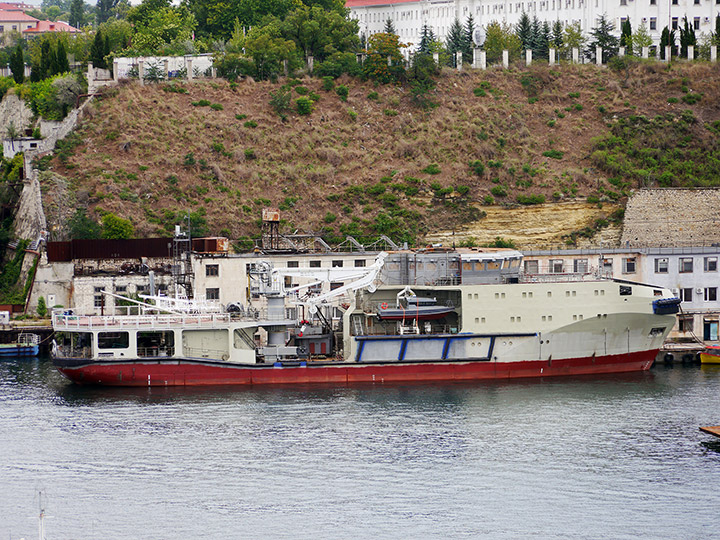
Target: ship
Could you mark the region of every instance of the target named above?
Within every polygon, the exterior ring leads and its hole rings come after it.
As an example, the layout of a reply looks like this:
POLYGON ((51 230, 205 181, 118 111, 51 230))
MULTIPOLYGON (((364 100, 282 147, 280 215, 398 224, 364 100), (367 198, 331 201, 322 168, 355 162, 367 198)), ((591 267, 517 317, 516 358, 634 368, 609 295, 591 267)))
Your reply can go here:
POLYGON ((225 307, 151 296, 141 298, 136 314, 84 315, 69 311, 52 313, 55 338, 51 349, 54 366, 66 377, 77 384, 121 386, 164 386, 379 383, 484 380, 605 374, 649 370, 674 323, 681 302, 670 290, 648 284, 606 278, 597 273, 538 276, 522 272, 522 254, 514 250, 472 249, 460 250, 429 249, 382 252, 367 268, 323 269, 274 268, 272 262, 260 260, 247 267, 254 295, 225 307), (297 287, 285 290, 288 275, 310 277, 314 286, 323 280, 344 285, 327 292, 297 287), (341 309, 342 317, 332 318, 332 310, 341 309))

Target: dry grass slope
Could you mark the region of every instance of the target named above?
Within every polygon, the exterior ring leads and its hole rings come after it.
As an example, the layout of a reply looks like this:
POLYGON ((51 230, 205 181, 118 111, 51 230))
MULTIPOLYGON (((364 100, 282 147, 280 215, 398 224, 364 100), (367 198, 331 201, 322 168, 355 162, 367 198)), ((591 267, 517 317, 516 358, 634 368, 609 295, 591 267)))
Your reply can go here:
MULTIPOLYGON (((167 234, 180 212, 205 213, 211 233, 237 237, 258 235, 259 208, 269 205, 282 208, 288 229, 322 230, 330 238, 359 233, 441 237, 443 231, 456 230, 483 240, 483 211, 496 216, 499 207, 512 214, 518 197, 543 197, 548 201, 584 203, 589 196, 612 202, 604 193, 615 189, 590 161, 592 138, 606 133, 616 118, 691 109, 699 121, 698 137, 714 137, 700 126, 720 119, 718 66, 644 64, 624 74, 589 66, 536 67, 503 71, 444 73, 432 95, 438 106, 426 113, 413 106, 405 89, 344 78, 335 83, 349 86, 348 102, 323 89, 320 79, 304 78, 300 84, 321 97, 308 117, 291 112, 284 122, 269 105, 269 93, 283 84, 248 80, 233 86, 224 81, 184 83, 187 93, 164 92, 164 84, 149 86, 129 84, 108 91, 84 119, 79 130, 81 143, 64 163, 56 158, 52 165, 54 172, 72 179, 70 186, 79 205, 88 207, 91 216, 106 211, 132 218, 140 235, 167 234), (668 97, 681 95, 677 80, 691 81, 692 92, 704 95, 697 104, 668 103, 668 97), (468 165, 477 159, 485 168, 479 175, 468 165), (223 107, 193 106, 202 99, 223 107), (379 99, 367 98, 374 91, 379 99)), ((569 232, 567 219, 553 223, 552 208, 543 211, 547 245, 560 244, 569 232)), ((595 203, 592 197, 585 221, 606 217, 615 205, 595 203)), ((522 246, 538 240, 507 231, 522 246)))

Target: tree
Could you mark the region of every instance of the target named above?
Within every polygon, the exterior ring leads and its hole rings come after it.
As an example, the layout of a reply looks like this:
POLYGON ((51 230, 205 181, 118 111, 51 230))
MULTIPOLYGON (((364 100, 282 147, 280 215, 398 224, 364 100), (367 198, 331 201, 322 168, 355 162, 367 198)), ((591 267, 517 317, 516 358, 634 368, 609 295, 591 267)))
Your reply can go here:
POLYGON ((693 27, 689 23, 687 17, 684 17, 684 22, 683 27, 680 28, 680 45, 681 47, 680 56, 684 58, 688 58, 688 46, 697 46, 697 41, 695 31, 693 27))
POLYGON ((575 22, 564 26, 564 50, 566 54, 571 54, 572 49, 576 48, 580 51, 582 51, 586 42, 586 39, 583 33, 579 22, 575 22))
POLYGON ((643 47, 649 47, 653 44, 653 40, 648 31, 645 25, 639 25, 636 31, 632 34, 631 39, 633 50, 636 55, 642 54, 643 47))
POLYGON ((667 46, 671 46, 671 55, 676 56, 677 54, 676 37, 674 29, 670 30, 666 25, 663 29, 661 34, 660 45, 660 58, 664 60, 666 59, 665 51, 667 46))
POLYGON ((113 9, 118 5, 118 0, 97 0, 96 13, 97 25, 101 24, 105 22, 113 16, 113 9))
POLYGON ((417 54, 431 54, 431 44, 435 41, 435 37, 433 32, 431 28, 426 24, 424 24, 421 30, 421 36, 417 51, 417 54))
POLYGON ((111 213, 107 213, 102 218, 102 238, 107 239, 131 239, 134 233, 134 227, 131 221, 119 217, 111 213))
POLYGON ((107 63, 105 57, 105 40, 103 37, 102 30, 99 29, 95 34, 94 40, 90 50, 90 61, 95 69, 96 68, 107 69, 107 63))
POLYGON ((274 24, 261 27, 254 28, 248 33, 244 43, 246 54, 253 59, 257 79, 267 79, 281 72, 283 60, 289 60, 295 55, 296 47, 295 43, 282 37, 277 20, 274 24))
POLYGON ((74 27, 78 28, 82 25, 83 21, 84 11, 84 4, 83 0, 72 0, 70 8, 69 24, 74 27))
POLYGON ((335 11, 327 11, 317 6, 312 7, 302 6, 289 13, 282 22, 278 23, 282 37, 295 43, 296 49, 302 52, 305 57, 313 56, 317 62, 321 62, 338 52, 355 52, 359 50, 358 25, 357 21, 348 19, 335 11))
POLYGON ((401 46, 398 36, 394 34, 378 33, 371 36, 368 41, 367 58, 363 66, 363 73, 366 77, 383 84, 399 82, 404 78, 405 72, 403 65, 404 59, 401 53, 401 46), (388 56, 390 61, 388 66, 388 56))
POLYGON ((14 80, 16 84, 22 84, 25 78, 24 73, 24 61, 22 48, 20 44, 18 44, 11 55, 9 61, 10 67, 12 74, 14 80))
POLYGON ((716 17, 715 22, 715 31, 712 35, 713 44, 717 46, 720 46, 720 15, 719 13, 716 17))
POLYGON ((562 49, 564 43, 563 36, 563 28, 562 23, 557 19, 553 24, 552 31, 552 35, 551 39, 552 45, 556 50, 562 49))
POLYGON ((595 59, 596 48, 600 46, 603 56, 601 60, 605 62, 610 58, 618 55, 619 39, 612 33, 615 29, 613 23, 607 19, 604 14, 597 19, 597 26, 593 27, 590 31, 591 40, 586 51, 586 56, 591 59, 595 59))
POLYGON ((79 208, 67 222, 68 234, 69 238, 74 239, 100 239, 102 231, 100 225, 88 217, 85 209, 79 208))
POLYGON ((483 47, 486 52, 486 59, 489 64, 497 63, 502 59, 502 50, 508 50, 510 59, 515 59, 519 58, 522 47, 522 42, 520 38, 510 25, 504 24, 502 25, 496 21, 492 21, 486 28, 486 38, 483 47))
POLYGON ((449 65, 456 67, 457 63, 456 53, 462 51, 464 39, 464 34, 463 29, 459 21, 456 17, 449 30, 446 40, 446 49, 450 56, 449 61, 449 65))
POLYGON ((538 58, 545 59, 547 60, 549 57, 549 51, 551 39, 551 29, 549 23, 546 21, 541 24, 539 34, 535 46, 535 51, 538 58))
POLYGON ((620 46, 625 47, 625 51, 626 55, 631 56, 633 55, 632 40, 632 28, 629 16, 621 23, 621 34, 619 44, 620 46))
POLYGON ((46 302, 44 296, 40 296, 38 299, 37 312, 38 316, 43 317, 47 316, 47 307, 46 302))
POLYGON ((515 29, 515 32, 521 43, 522 50, 526 50, 532 47, 532 23, 527 13, 523 11, 515 29))
MULTIPOLYGON (((226 39, 231 36, 235 26, 235 20, 239 21, 240 26, 247 29, 262 25, 266 17, 270 16, 283 20, 289 12, 298 7, 306 6, 312 7, 321 3, 308 1, 296 3, 292 0, 183 0, 193 14, 198 24, 198 35, 204 37, 212 37, 216 39, 226 39)), ((326 9, 338 13, 343 13, 332 0, 328 0, 327 5, 332 5, 333 9, 326 9)))
POLYGON ((397 34, 393 21, 390 17, 388 17, 385 22, 384 30, 383 31, 384 33, 393 34, 397 34))
MULTIPOLYGON (((139 55, 163 53, 161 49, 170 46, 180 50, 184 42, 191 40, 196 24, 193 14, 185 6, 181 5, 177 7, 161 7, 156 10, 147 11, 137 14, 136 32, 133 38, 131 51, 139 55)), ((141 8, 143 4, 132 9, 141 8)))
POLYGON ((63 39, 59 39, 57 42, 56 57, 55 68, 56 66, 56 73, 66 73, 70 71, 69 62, 63 39))
POLYGON ((462 46, 463 58, 464 63, 472 63, 473 59, 474 38, 475 26, 473 15, 471 13, 467 19, 463 29, 463 42, 462 46))

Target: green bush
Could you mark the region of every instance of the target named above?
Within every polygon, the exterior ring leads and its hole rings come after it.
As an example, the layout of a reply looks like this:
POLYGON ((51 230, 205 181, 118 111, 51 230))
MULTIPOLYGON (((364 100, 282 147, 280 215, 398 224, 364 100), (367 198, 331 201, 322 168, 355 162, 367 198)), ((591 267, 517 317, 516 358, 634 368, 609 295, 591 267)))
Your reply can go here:
POLYGON ((494 197, 490 195, 486 195, 483 199, 483 204, 488 206, 496 204, 495 203, 494 197))
POLYGON ((236 114, 235 117, 238 120, 243 120, 247 118, 247 115, 245 114, 236 114))
POLYGON ((533 194, 529 195, 518 195, 516 199, 518 203, 525 205, 530 205, 541 204, 545 202, 545 196, 541 194, 533 194))
POLYGON ((562 159, 564 153, 558 150, 553 149, 543 152, 542 156, 549 157, 555 159, 562 159))
POLYGON ((301 97, 296 100, 296 109, 299 115, 307 115, 311 114, 312 110, 313 102, 306 97, 301 97))
POLYGON ((126 219, 121 218, 111 213, 107 213, 101 218, 102 228, 102 238, 107 239, 131 239, 134 233, 134 227, 131 221, 126 219))
POLYGON ((469 161, 469 166, 474 173, 478 176, 482 176, 483 175, 485 171, 485 167, 483 163, 479 160, 474 160, 470 162, 469 161))
POLYGON ((491 190, 492 195, 496 197, 505 197, 507 196, 507 192, 504 186, 500 185, 495 185, 491 190))
POLYGON ((381 183, 377 183, 376 185, 370 186, 365 189, 365 192, 369 195, 377 196, 382 194, 385 193, 386 189, 385 185, 381 183))
POLYGON ((476 87, 473 91, 474 95, 478 97, 483 97, 487 96, 487 93, 484 88, 476 87))
POLYGON ((308 88, 304 86, 299 85, 295 87, 295 92, 300 95, 306 95, 309 93, 309 89, 308 88))
POLYGON ((257 158, 255 151, 251 148, 249 148, 244 150, 244 155, 246 160, 253 160, 257 158))
POLYGON ((336 221, 337 217, 336 215, 330 212, 327 212, 323 219, 324 222, 330 224, 328 223, 332 223, 336 221))
POLYGON ((249 128, 256 128, 258 124, 257 123, 257 122, 253 120, 249 120, 244 123, 244 127, 249 128))
POLYGON ((680 100, 676 97, 669 97, 668 99, 667 97, 667 102, 670 103, 678 103, 679 101, 680 100))
POLYGON ((580 92, 570 92, 569 94, 568 92, 568 97, 576 99, 580 97, 580 92))
POLYGON ((384 109, 383 113, 387 116, 396 116, 399 114, 397 110, 391 109, 384 109))
POLYGON ((355 111, 351 109, 348 109, 348 114, 353 121, 354 121, 357 119, 358 115, 359 114, 355 111))
POLYGON ((45 299, 42 295, 38 298, 37 313, 40 317, 45 317, 47 314, 47 307, 45 299))
POLYGON ((455 186, 455 190, 460 196, 465 196, 469 193, 470 189, 468 186, 465 185, 455 186))
POLYGON ((379 96, 378 92, 374 91, 368 94, 367 99, 375 101, 377 101, 379 100, 379 96))
POLYGON ((687 103, 688 104, 694 104, 700 101, 702 98, 701 94, 695 93, 688 93, 681 98, 683 102, 687 103))
POLYGON ((191 102, 191 105, 198 107, 210 106, 211 104, 210 100, 203 99, 202 100, 194 101, 191 102))
POLYGON ((334 87, 334 78, 331 76, 325 76, 323 77, 322 78, 322 86, 323 90, 327 91, 331 91, 334 87))
POLYGON ((335 89, 337 95, 340 97, 341 101, 346 102, 348 97, 349 91, 347 87, 343 85, 339 86, 335 89))
POLYGON ((217 111, 222 110, 224 108, 222 104, 218 103, 214 103, 210 105, 210 108, 217 111))
POLYGON ((434 175, 439 174, 441 171, 437 163, 432 163, 422 170, 423 173, 434 175))

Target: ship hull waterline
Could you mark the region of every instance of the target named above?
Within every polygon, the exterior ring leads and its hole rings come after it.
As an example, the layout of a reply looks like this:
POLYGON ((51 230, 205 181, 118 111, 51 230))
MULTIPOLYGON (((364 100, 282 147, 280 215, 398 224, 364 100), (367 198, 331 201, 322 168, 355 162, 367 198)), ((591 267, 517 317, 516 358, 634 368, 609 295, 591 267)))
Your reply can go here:
POLYGON ((658 353, 657 349, 624 354, 567 359, 505 362, 474 360, 395 362, 294 362, 283 365, 261 364, 252 365, 191 359, 141 359, 125 361, 86 361, 58 358, 54 359, 55 367, 69 380, 82 385, 137 386, 271 385, 294 384, 330 384, 461 381, 570 376, 636 372, 649 369, 658 353))

